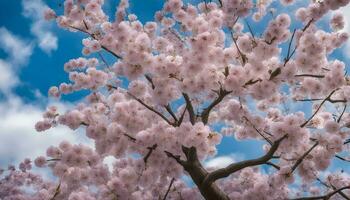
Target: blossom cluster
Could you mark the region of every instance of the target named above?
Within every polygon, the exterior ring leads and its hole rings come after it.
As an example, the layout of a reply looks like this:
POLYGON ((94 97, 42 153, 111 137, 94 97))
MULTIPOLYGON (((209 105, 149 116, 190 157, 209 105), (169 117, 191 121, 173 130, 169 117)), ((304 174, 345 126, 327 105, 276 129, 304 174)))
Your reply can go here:
MULTIPOLYGON (((81 90, 88 90, 89 94, 73 108, 61 114, 56 107, 49 107, 35 127, 40 132, 59 125, 66 126, 73 130, 80 128, 94 144, 94 149, 85 145, 62 142, 58 147, 52 146, 46 150, 47 155, 36 158, 33 162, 37 167, 50 169, 59 180, 46 182, 30 172, 31 160, 22 161, 18 170, 11 168, 5 178, 0 180, 4 185, 0 190, 0 199, 48 199, 53 196, 57 199, 79 200, 152 199, 208 199, 206 191, 210 191, 218 195, 225 194, 228 199, 284 199, 305 194, 302 187, 307 188, 307 195, 320 195, 330 190, 321 190, 316 183, 334 158, 348 151, 345 144, 350 134, 350 114, 346 108, 350 92, 349 79, 345 73, 345 62, 332 59, 331 54, 348 40, 348 34, 344 32, 344 17, 337 12, 329 21, 330 32, 319 28, 317 24, 325 14, 348 4, 349 0, 334 0, 314 1, 296 11, 296 16, 302 23, 301 27, 291 30, 295 25, 290 14, 271 9, 272 1, 226 0, 199 3, 194 5, 181 0, 169 0, 164 3, 162 10, 156 12, 154 21, 144 23, 135 15, 129 12, 129 1, 121 0, 116 10, 114 21, 109 19, 102 9, 104 0, 65 0, 63 16, 49 9, 45 14, 46 19, 55 19, 60 26, 74 32, 78 31, 87 35, 82 41, 82 53, 85 57, 69 60, 63 67, 69 75, 69 81, 49 88, 49 95, 56 98, 81 90), (219 169, 206 169, 202 163, 218 154, 218 146, 225 137, 234 137, 237 141, 246 139, 263 141, 261 148, 266 154, 259 159, 234 163, 227 168, 219 169), (264 19, 273 16, 258 34, 252 29, 250 17, 257 23, 264 23, 264 19), (301 103, 310 109, 304 112, 290 110, 287 106, 301 103), (206 185, 205 182, 212 173, 226 177, 206 185), (28 193, 22 186, 27 181, 34 185, 34 193, 28 193), (197 187, 193 187, 183 179, 188 176, 192 178, 197 187), (111 54, 116 60, 104 59, 102 51, 111 54), (105 161, 109 157, 115 158, 114 163, 108 166, 105 161), (299 184, 298 179, 302 180, 301 189, 296 192, 294 186, 299 184), (339 113, 335 111, 344 106, 344 110, 339 113), (240 169, 229 174, 231 169, 240 169), (269 11, 273 15, 265 16, 269 11)), ((328 176, 328 184, 341 188, 349 181, 348 177, 332 174, 328 176)), ((281 0, 281 6, 290 6, 294 0, 281 0)))

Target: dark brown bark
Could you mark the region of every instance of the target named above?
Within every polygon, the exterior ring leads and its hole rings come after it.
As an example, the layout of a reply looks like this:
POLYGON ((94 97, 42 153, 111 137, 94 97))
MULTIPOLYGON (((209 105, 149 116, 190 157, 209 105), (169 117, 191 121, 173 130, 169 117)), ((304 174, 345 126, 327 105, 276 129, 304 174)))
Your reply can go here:
POLYGON ((188 148, 183 146, 182 149, 183 151, 186 156, 187 160, 181 160, 179 156, 174 155, 169 152, 165 152, 168 156, 174 159, 181 165, 182 165, 185 170, 191 177, 194 182, 197 186, 199 190, 203 197, 207 200, 229 200, 229 197, 217 186, 215 182, 213 182, 209 184, 204 185, 202 184, 208 174, 208 172, 203 166, 200 162, 197 155, 196 149, 197 148, 193 147, 188 148))
POLYGON ((274 155, 274 154, 277 150, 280 144, 287 136, 288 135, 285 135, 273 143, 269 151, 264 155, 260 157, 255 159, 247 160, 235 163, 232 164, 224 168, 219 169, 212 172, 208 174, 203 183, 202 183, 204 186, 216 181, 216 180, 227 177, 233 173, 245 168, 259 165, 266 164, 274 155))

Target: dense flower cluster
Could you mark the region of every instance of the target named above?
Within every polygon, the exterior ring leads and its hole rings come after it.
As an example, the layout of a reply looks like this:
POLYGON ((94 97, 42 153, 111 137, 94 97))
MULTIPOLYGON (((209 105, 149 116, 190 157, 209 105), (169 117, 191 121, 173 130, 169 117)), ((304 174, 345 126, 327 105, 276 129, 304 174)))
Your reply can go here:
MULTIPOLYGON (((94 148, 79 144, 71 144, 64 141, 58 147, 52 146, 48 149, 46 156, 40 156, 33 161, 36 167, 49 168, 58 180, 48 181, 30 172, 32 162, 28 159, 22 162, 17 170, 12 166, 3 173, 0 183, 0 199, 8 200, 51 199, 86 200, 195 199, 247 199, 251 200, 272 199, 278 200, 305 196, 330 195, 333 200, 343 195, 349 195, 349 177, 345 174, 332 173, 323 177, 323 173, 335 158, 347 160, 339 155, 348 151, 350 115, 346 107, 350 93, 349 79, 345 74, 345 63, 332 59, 330 55, 347 41, 349 35, 343 31, 344 17, 336 12, 330 20, 321 17, 348 4, 349 0, 334 0, 314 1, 296 11, 296 17, 302 22, 302 26, 292 30, 295 25, 290 14, 271 10, 272 0, 226 0, 204 2, 194 5, 181 0, 169 0, 164 3, 163 9, 155 14, 155 21, 142 23, 135 14, 129 14, 129 1, 121 0, 116 10, 115 20, 110 21, 103 11, 103 0, 65 0, 63 15, 58 15, 51 9, 45 12, 45 19, 55 19, 60 26, 69 30, 85 33, 87 37, 82 40, 82 54, 90 57, 69 60, 64 66, 70 81, 50 88, 48 94, 56 98, 80 90, 90 90, 89 94, 74 108, 62 113, 55 107, 49 107, 35 127, 39 132, 62 124, 74 130, 79 128, 85 131, 86 136, 94 142, 94 148), (224 137, 233 137, 237 140, 253 139, 263 141, 264 156, 255 159, 233 163, 224 168, 205 169, 204 161, 216 155, 218 146, 224 137), (297 102, 303 102, 307 112, 298 112, 287 108, 297 102), (331 32, 320 29, 316 23, 320 20, 328 20, 331 32), (256 23, 264 23, 265 29, 255 34, 250 17, 256 23), (111 64, 99 51, 105 51, 116 58, 111 64), (104 160, 109 156, 116 160, 108 167, 104 160), (268 17, 267 12, 272 12, 272 20, 264 20, 268 17), (189 176, 195 185, 185 181, 189 176), (121 84, 127 78, 127 86, 121 84), (336 112, 340 107, 344 111, 336 112), (96 54, 98 58, 90 58, 96 54)), ((290 6, 294 0, 281 0, 279 6, 290 6)))

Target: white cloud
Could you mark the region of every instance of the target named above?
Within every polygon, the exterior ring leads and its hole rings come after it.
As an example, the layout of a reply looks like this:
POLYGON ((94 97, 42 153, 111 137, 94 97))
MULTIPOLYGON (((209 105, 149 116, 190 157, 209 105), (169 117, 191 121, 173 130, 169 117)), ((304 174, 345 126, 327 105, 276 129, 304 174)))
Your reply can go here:
POLYGON ((20 68, 21 66, 25 65, 28 61, 32 53, 33 49, 33 44, 15 35, 2 26, 0 29, 0 49, 3 49, 8 55, 6 59, 0 59, 0 92, 8 96, 13 88, 18 84, 19 84, 19 80, 16 73, 20 68))
MULTIPOLYGON (((350 23, 349 25, 350 21, 349 22, 350 18, 350 5, 346 5, 348 6, 342 8, 339 10, 344 16, 345 24, 344 31, 350 34, 350 23)), ((350 40, 348 40, 346 44, 346 48, 345 46, 344 51, 345 55, 350 56, 350 40)))
MULTIPOLYGON (((7 53, 7 58, 0 59, 0 92, 4 94, 6 98, 0 99, 0 166, 3 167, 9 164, 17 164, 25 158, 28 157, 32 159, 39 155, 45 155, 46 149, 51 145, 57 145, 63 140, 67 140, 76 143, 86 143, 86 138, 83 134, 75 133, 67 128, 60 126, 45 132, 37 133, 34 127, 36 122, 42 119, 42 114, 45 110, 42 102, 46 102, 46 98, 41 96, 40 92, 34 91, 39 101, 34 105, 24 103, 19 96, 13 93, 12 89, 20 83, 18 73, 22 67, 27 64, 33 51, 33 42, 29 42, 13 34, 4 27, 0 27, 0 49, 7 53)), ((68 104, 60 104, 56 103, 61 112, 67 109, 72 105, 68 104)))
POLYGON ((37 37, 39 47, 47 53, 49 53, 53 50, 56 50, 58 46, 57 43, 58 40, 56 36, 50 31, 51 27, 50 23, 46 21, 45 20, 43 16, 44 11, 48 8, 46 4, 41 0, 22 0, 23 14, 25 17, 30 18, 33 22, 31 28, 31 33, 37 37))
POLYGON ((227 155, 215 157, 210 159, 206 161, 205 160, 204 166, 209 169, 214 169, 226 167, 231 164, 240 160, 242 156, 234 154, 229 154, 231 155, 227 155))
POLYGON ((221 157, 216 157, 207 161, 205 164, 205 167, 208 168, 220 168, 225 167, 234 162, 234 159, 232 157, 228 156, 219 156, 221 157))
MULTIPOLYGON (((23 103, 19 97, 11 96, 8 101, 0 102, 0 156, 0 166, 17 163, 28 157, 33 159, 37 156, 45 154, 47 148, 52 145, 58 145, 63 140, 67 140, 73 142, 82 142, 86 143, 86 137, 79 133, 75 133, 71 130, 65 127, 59 126, 48 131, 39 133, 33 128, 36 122, 42 119, 42 114, 44 110, 40 107, 26 104, 23 103)), ((61 104, 57 107, 62 108, 67 107, 68 105, 61 104)))
POLYGON ((11 69, 11 68, 10 64, 5 61, 1 59, 0 60, 0 91, 6 95, 7 96, 13 87, 19 83, 17 82, 19 82, 17 77, 11 69))
POLYGON ((0 29, 0 48, 4 50, 9 56, 7 60, 9 63, 10 61, 13 66, 17 66, 21 65, 26 64, 33 51, 33 44, 24 40, 21 38, 15 35, 2 26, 0 29))

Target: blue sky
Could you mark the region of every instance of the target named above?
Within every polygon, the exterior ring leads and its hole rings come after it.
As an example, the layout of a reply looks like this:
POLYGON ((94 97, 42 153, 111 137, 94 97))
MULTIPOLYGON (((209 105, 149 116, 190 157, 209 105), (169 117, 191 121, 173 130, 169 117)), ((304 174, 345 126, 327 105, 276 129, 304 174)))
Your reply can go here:
MULTIPOLYGON (((27 156, 32 157, 45 153, 45 148, 52 144, 58 144, 63 138, 75 142, 85 142, 86 140, 83 136, 83 130, 79 130, 75 133, 63 127, 51 130, 45 133, 35 133, 34 124, 41 118, 41 114, 47 105, 56 104, 63 110, 72 106, 72 102, 76 101, 83 97, 86 92, 81 92, 66 96, 61 103, 47 98, 47 92, 49 87, 68 80, 68 76, 63 69, 64 63, 73 58, 81 56, 81 40, 84 35, 79 33, 72 33, 58 28, 55 23, 46 22, 40 18, 40 14, 46 6, 50 6, 59 12, 63 9, 59 6, 62 0, 0 0, 0 7, 4 11, 0 11, 0 134, 0 168, 10 162, 16 163, 27 156)), ((231 138, 225 138, 219 148, 219 155, 234 159, 251 158, 261 155, 261 142, 252 141, 238 142, 231 138)), ((153 20, 153 13, 162 7, 163 0, 149 0, 145 3, 135 3, 147 1, 132 0, 130 13, 135 13, 142 22, 153 20)), ((342 49, 337 51, 332 57, 345 61, 349 64, 346 53, 349 48, 346 46, 342 49)), ((105 11, 110 14, 114 13, 118 0, 106 0, 105 11)), ((264 22, 258 25, 251 22, 254 30, 261 33, 264 27, 264 22)), ((333 168, 345 167, 341 161, 337 161, 333 168)), ((343 10, 349 20, 350 7, 343 10)), ((328 29, 327 23, 318 23, 322 26, 328 29)), ((107 56, 109 62, 113 62, 113 58, 107 56)), ((297 106, 296 111, 305 107, 297 106)), ((346 31, 350 30, 347 25, 346 31)), ((301 24, 294 24, 295 27, 301 24)))

